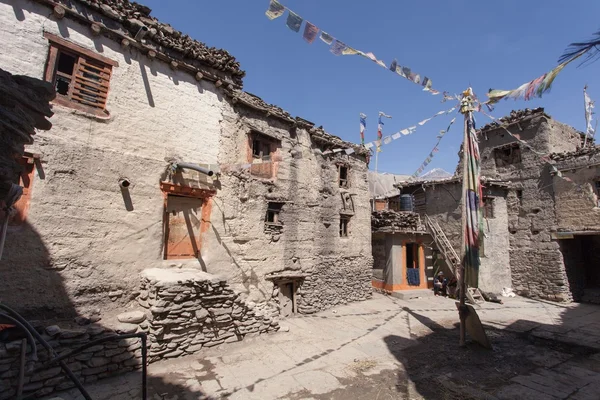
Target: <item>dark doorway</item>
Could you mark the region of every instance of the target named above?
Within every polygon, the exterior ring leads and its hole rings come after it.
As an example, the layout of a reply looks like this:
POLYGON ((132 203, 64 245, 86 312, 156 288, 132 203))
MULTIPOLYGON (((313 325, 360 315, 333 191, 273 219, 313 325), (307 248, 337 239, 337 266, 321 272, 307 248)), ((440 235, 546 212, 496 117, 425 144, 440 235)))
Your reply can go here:
POLYGON ((279 283, 279 293, 280 313, 280 317, 288 317, 293 315, 295 311, 295 303, 294 298, 295 286, 293 282, 279 283))
POLYGON ((560 247, 563 257, 570 288, 574 301, 595 303, 600 304, 600 236, 589 236, 574 236, 573 239, 565 239, 560 241, 560 247))
POLYGON ((419 260, 418 253, 419 245, 416 243, 406 243, 406 275, 407 281, 410 286, 420 286, 420 281, 419 260))

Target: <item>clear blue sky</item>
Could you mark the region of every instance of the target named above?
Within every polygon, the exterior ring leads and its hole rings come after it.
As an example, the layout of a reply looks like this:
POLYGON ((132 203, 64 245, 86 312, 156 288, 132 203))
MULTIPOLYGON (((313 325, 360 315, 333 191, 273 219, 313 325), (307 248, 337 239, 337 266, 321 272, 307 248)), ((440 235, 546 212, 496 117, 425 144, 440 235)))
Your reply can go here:
MULTIPOLYGON (((600 2, 596 0, 565 1, 561 0, 446 1, 336 0, 282 0, 281 3, 348 45, 366 52, 371 51, 388 65, 394 59, 431 78, 436 89, 458 93, 470 85, 481 99, 489 89, 512 89, 554 68, 558 58, 570 42, 587 39, 600 28, 600 2)), ((350 141, 359 142, 359 112, 368 114, 367 142, 376 138, 377 112, 382 111, 394 117, 385 124, 384 135, 415 124, 438 111, 449 108, 448 103, 440 104, 441 96, 431 96, 416 85, 360 56, 334 56, 318 38, 312 45, 307 44, 300 33, 291 32, 285 25, 287 14, 270 22, 265 15, 269 0, 169 0, 137 0, 153 9, 152 15, 210 46, 226 49, 237 58, 247 75, 244 79, 244 89, 301 117, 323 126, 329 132, 350 141)), ((581 67, 575 63, 568 66, 557 78, 550 93, 530 102, 503 100, 492 114, 497 118, 515 109, 543 106, 553 118, 584 130, 583 87, 587 83, 589 94, 598 101, 600 114, 600 62, 581 67)), ((379 171, 412 174, 427 156, 435 143, 438 132, 446 127, 451 117, 442 116, 412 133, 383 147, 379 160, 379 171)), ((463 126, 458 122, 443 140, 438 153, 427 169, 439 167, 454 172, 463 126)), ((490 121, 478 113, 479 126, 490 121)))

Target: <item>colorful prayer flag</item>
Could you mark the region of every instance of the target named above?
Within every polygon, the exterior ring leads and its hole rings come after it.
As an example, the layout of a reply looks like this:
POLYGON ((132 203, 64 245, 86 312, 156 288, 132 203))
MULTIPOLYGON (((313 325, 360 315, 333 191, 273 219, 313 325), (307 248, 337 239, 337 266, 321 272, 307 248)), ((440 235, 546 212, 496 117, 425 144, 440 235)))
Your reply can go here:
POLYGON ((361 144, 365 145, 364 144, 364 134, 366 127, 366 120, 367 116, 365 114, 361 113, 360 112, 359 118, 360 116, 360 132, 361 144))
POLYGON ((307 21, 305 27, 303 36, 304 40, 310 44, 312 44, 316 38, 319 31, 319 28, 317 27, 313 24, 307 21))
POLYGON ((384 123, 383 123, 381 118, 383 117, 388 118, 392 118, 392 117, 382 112, 379 112, 378 125, 378 141, 379 143, 377 147, 377 151, 380 152, 381 152, 381 147, 382 131, 384 123))
POLYGON ((289 14, 287 19, 286 24, 288 28, 295 32, 299 32, 303 19, 298 15, 292 11, 288 10, 289 14))
POLYGON ((331 45, 334 39, 332 36, 323 31, 321 31, 320 38, 322 41, 329 45, 331 45))
POLYGON ((265 14, 271 20, 280 17, 284 14, 286 8, 282 5, 276 0, 271 0, 269 6, 269 7, 265 14))
POLYGON ((335 55, 337 56, 342 55, 342 53, 347 47, 344 43, 336 39, 333 43, 330 48, 330 52, 335 55))
POLYGON ((347 148, 346 150, 345 148, 345 153, 348 155, 355 153, 355 150, 352 148, 347 148))

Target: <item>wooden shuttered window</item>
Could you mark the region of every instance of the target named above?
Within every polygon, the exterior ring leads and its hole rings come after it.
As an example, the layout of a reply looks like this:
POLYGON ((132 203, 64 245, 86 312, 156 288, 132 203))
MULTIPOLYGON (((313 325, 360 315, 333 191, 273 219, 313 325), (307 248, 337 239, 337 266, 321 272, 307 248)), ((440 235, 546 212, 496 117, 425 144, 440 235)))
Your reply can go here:
POLYGON ((108 96, 110 80, 113 66, 118 66, 117 62, 76 45, 52 34, 46 33, 45 37, 50 41, 50 48, 45 80, 52 82, 57 93, 55 101, 59 104, 84 111, 100 115, 106 115, 105 109, 108 96))

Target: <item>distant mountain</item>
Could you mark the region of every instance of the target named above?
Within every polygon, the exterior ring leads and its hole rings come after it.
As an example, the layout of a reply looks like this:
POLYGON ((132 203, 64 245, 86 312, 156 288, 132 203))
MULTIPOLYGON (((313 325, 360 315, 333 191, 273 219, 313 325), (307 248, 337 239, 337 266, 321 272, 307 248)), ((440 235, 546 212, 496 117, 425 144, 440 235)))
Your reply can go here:
POLYGON ((417 179, 421 180, 441 180, 450 178, 454 175, 440 168, 435 168, 431 170, 422 175, 417 179))
POLYGON ((407 175, 392 174, 383 172, 378 173, 370 170, 368 172, 368 180, 371 196, 377 198, 383 198, 398 195, 399 191, 394 186, 395 184, 406 181, 411 177, 407 175))

